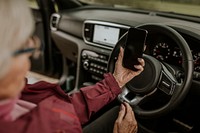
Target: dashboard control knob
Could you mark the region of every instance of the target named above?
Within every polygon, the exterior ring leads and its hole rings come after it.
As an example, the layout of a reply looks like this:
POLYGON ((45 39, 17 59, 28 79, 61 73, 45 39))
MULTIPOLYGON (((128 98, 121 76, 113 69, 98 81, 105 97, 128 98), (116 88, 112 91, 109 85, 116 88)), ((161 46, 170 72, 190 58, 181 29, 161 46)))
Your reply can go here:
POLYGON ((90 69, 89 68, 89 61, 87 60, 86 59, 83 63, 83 68, 86 70, 90 69))
POLYGON ((88 55, 86 54, 88 53, 83 53, 82 56, 83 59, 86 59, 88 55))

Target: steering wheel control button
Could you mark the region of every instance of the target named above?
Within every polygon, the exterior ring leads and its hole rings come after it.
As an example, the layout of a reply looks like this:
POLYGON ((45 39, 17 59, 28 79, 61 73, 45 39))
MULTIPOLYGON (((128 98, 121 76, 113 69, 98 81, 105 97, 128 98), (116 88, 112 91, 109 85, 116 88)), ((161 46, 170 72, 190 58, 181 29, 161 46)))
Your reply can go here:
POLYGON ((198 80, 200 80, 200 73, 198 72, 194 72, 193 75, 193 79, 198 80))
POLYGON ((164 92, 169 95, 172 95, 173 93, 174 88, 175 84, 173 81, 171 81, 163 72, 162 76, 161 81, 158 86, 158 88, 164 92))
POLYGON ((170 88, 170 84, 166 83, 168 82, 162 81, 162 85, 166 87, 166 88, 170 88))

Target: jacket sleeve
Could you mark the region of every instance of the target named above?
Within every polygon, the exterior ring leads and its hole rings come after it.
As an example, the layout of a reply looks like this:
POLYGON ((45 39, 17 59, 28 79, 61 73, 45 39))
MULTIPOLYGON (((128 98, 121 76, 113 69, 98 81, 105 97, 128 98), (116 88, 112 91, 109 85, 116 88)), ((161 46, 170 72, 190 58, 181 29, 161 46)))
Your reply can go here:
POLYGON ((71 94, 70 96, 70 100, 71 102, 74 106, 76 112, 80 120, 81 124, 83 124, 87 122, 90 119, 91 115, 95 113, 99 110, 104 106, 114 100, 119 93, 121 93, 121 90, 116 81, 111 73, 106 73, 108 74, 104 74, 104 79, 94 85, 86 87, 80 89, 80 92, 71 94))

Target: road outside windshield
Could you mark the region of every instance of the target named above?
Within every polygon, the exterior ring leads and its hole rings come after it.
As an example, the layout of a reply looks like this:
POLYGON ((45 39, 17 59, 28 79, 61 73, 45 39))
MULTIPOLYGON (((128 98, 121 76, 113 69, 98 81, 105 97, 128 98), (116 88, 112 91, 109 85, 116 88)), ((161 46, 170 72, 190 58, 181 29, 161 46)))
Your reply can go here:
POLYGON ((79 0, 90 4, 113 5, 116 7, 124 8, 128 8, 143 9, 154 11, 172 12, 173 12, 175 13, 196 16, 200 16, 200 0, 79 0))

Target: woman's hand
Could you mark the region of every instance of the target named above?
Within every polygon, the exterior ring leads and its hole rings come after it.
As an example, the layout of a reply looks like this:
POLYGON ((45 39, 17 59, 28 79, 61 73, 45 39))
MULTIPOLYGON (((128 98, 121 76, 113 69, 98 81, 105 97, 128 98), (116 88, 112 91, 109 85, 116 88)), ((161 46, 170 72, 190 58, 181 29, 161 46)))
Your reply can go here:
POLYGON ((118 84, 120 87, 121 88, 134 77, 138 75, 142 72, 144 68, 143 68, 145 64, 144 60, 140 58, 138 60, 140 63, 140 65, 139 65, 132 66, 139 70, 135 71, 133 71, 129 69, 123 67, 122 65, 122 61, 124 53, 124 50, 121 46, 120 48, 120 52, 118 56, 118 59, 115 64, 115 69, 113 75, 118 83, 118 84))
POLYGON ((121 103, 121 107, 117 120, 115 122, 114 126, 113 133, 137 133, 138 128, 136 118, 135 120, 134 111, 133 113, 132 109, 128 103, 123 103, 122 105, 121 103))

